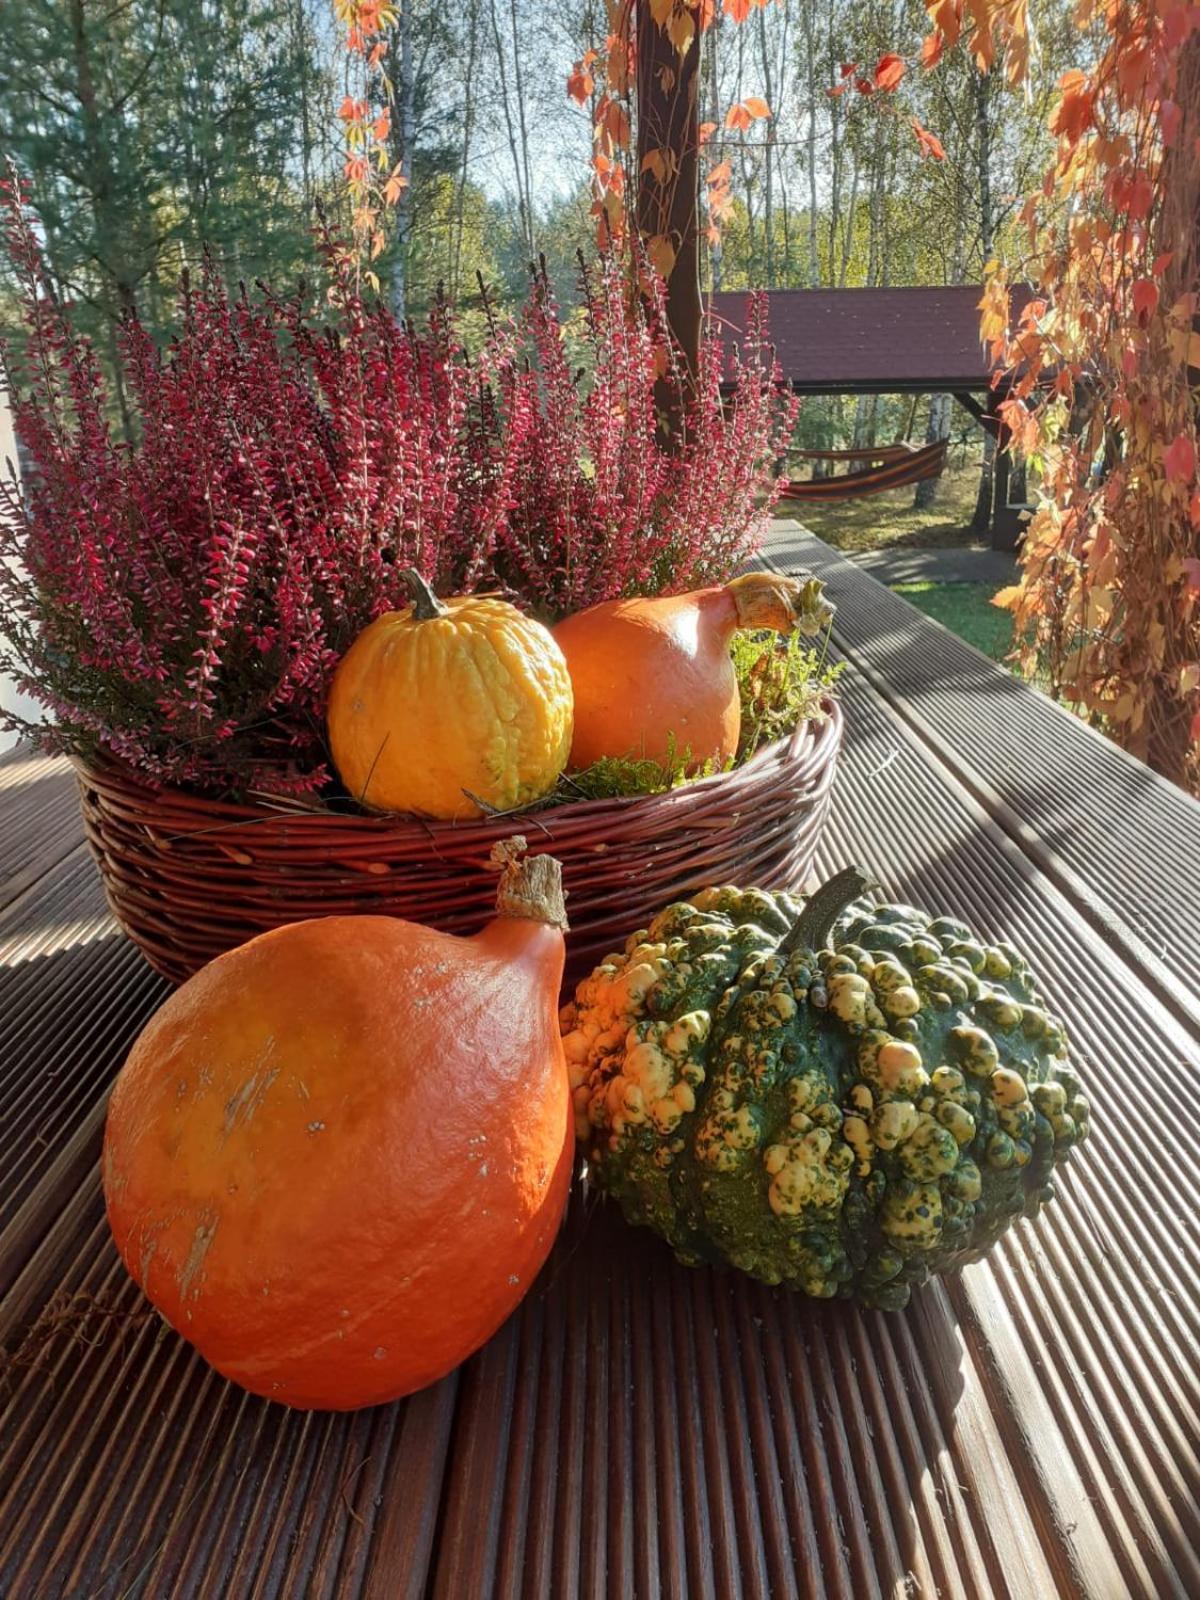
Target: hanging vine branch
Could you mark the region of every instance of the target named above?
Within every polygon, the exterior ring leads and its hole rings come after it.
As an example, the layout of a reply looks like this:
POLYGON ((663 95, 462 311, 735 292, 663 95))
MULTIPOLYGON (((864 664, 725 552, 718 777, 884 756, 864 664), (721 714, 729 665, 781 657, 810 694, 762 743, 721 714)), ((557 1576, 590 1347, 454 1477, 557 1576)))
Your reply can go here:
MULTIPOLYGON (((729 163, 712 162, 704 183, 706 218, 702 217, 700 172, 703 148, 716 128, 699 118, 699 69, 702 38, 716 20, 715 0, 608 0, 609 32, 602 49, 590 49, 577 61, 567 83, 568 93, 582 104, 593 103, 593 213, 602 250, 625 246, 631 219, 638 235, 639 253, 663 279, 667 317, 686 382, 693 382, 699 359, 701 312, 699 266, 701 238, 716 227, 729 202, 729 163)), ((762 97, 750 96, 730 109, 725 125, 741 131, 771 112, 762 97)), ((738 24, 767 0, 724 0, 723 15, 738 24)))
MULTIPOLYGON (((383 223, 387 209, 396 205, 409 180, 403 170, 403 162, 393 162, 390 149, 393 86, 385 65, 388 48, 386 33, 397 23, 398 9, 377 0, 334 0, 333 9, 347 57, 347 88, 338 112, 345 145, 343 168, 351 200, 351 229, 359 256, 374 261, 387 245, 383 223)), ((376 275, 368 269, 365 274, 375 291, 380 287, 376 275)))
MULTIPOLYGON (((1021 582, 996 598, 1013 613, 1024 666, 1042 673, 1058 695, 1172 780, 1200 791, 1200 31, 1200 8, 1173 0, 1084 0, 1075 17, 1093 44, 1093 67, 1064 74, 1050 120, 1056 158, 1023 210, 1030 257, 1020 268, 1036 294, 1012 326, 1009 267, 993 265, 982 304, 984 333, 1009 396, 1000 407, 1016 448, 1042 468, 1042 501, 1026 532, 1021 582)), ((1002 58, 1010 79, 1020 81, 1027 68, 1030 44, 1024 0, 983 0, 969 8, 975 25, 967 44, 983 68, 1002 58)), ((924 58, 932 64, 963 30, 962 0, 934 0, 924 58)))

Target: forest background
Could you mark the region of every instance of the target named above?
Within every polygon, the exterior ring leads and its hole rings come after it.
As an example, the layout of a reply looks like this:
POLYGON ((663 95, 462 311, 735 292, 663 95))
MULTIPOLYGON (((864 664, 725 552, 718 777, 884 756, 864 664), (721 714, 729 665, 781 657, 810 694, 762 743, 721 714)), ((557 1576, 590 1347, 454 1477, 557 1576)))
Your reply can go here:
MULTIPOLYGON (((0 83, 0 145, 27 174, 52 273, 103 357, 112 350, 119 317, 133 309, 158 336, 172 325, 180 276, 209 249, 230 281, 266 280, 281 292, 314 278, 313 220, 318 208, 345 224, 344 131, 337 112, 353 82, 327 0, 8 0, 0 83)), ((850 63, 874 63, 887 51, 915 57, 928 24, 922 0, 775 0, 735 28, 719 18, 704 38, 701 113, 716 126, 705 147, 705 175, 729 174, 722 222, 703 259, 704 286, 727 289, 978 283, 995 252, 1020 253, 1017 208, 1052 153, 1046 113, 1063 70, 1078 63, 1080 40, 1064 0, 1040 6, 1038 47, 1029 81, 1019 88, 977 70, 966 51, 951 52, 935 73, 909 73, 890 96, 863 94, 850 63), (746 127, 726 126, 725 108, 759 95, 773 111, 746 127), (913 117, 940 139, 946 159, 934 161, 913 133, 913 117)), ((497 304, 523 297, 531 262, 543 256, 564 308, 575 299, 578 252, 593 249, 590 183, 591 105, 566 93, 572 63, 608 26, 597 0, 467 0, 459 6, 411 0, 399 6, 389 36, 392 153, 410 182, 387 217, 387 245, 375 268, 395 308, 419 320, 442 291, 470 318, 481 315, 481 281, 497 304)), ((984 436, 945 396, 812 400, 801 411, 796 443, 815 448, 954 434, 958 455, 984 464, 984 436)))

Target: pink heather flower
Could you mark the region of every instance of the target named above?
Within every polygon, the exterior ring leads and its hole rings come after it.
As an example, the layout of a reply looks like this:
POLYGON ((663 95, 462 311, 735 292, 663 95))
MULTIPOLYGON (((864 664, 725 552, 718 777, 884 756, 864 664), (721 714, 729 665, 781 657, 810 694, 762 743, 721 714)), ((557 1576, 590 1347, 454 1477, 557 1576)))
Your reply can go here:
POLYGON ((665 451, 656 431, 654 373, 674 363, 659 304, 642 305, 618 260, 601 260, 586 279, 583 331, 568 339, 544 275, 514 319, 494 317, 479 350, 466 351, 450 308, 438 303, 419 333, 360 297, 325 240, 332 281, 330 320, 318 320, 298 298, 229 293, 210 264, 180 291, 178 334, 163 351, 135 321, 122 326, 118 351, 136 442, 117 438, 99 365, 50 289, 18 185, 0 184, 4 244, 20 284, 26 336, 2 361, 27 480, 0 482, 0 661, 52 716, 34 732, 50 748, 109 752, 153 778, 218 793, 316 791, 331 779, 322 726, 328 685, 342 652, 372 617, 407 603, 399 572, 414 565, 444 593, 498 588, 547 621, 613 596, 690 588, 726 578, 753 549, 776 492, 773 469, 795 418, 767 345, 763 304, 751 308, 744 345, 727 372, 720 342, 707 338, 681 450, 665 451))

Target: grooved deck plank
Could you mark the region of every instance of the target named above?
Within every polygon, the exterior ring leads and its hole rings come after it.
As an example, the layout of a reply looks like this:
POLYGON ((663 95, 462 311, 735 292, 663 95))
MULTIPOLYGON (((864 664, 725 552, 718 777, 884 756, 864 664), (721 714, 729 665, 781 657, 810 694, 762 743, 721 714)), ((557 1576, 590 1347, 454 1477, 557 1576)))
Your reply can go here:
POLYGON ((19 745, 0 755, 0 813, 5 820, 0 836, 0 908, 10 903, 33 884, 81 839, 77 815, 76 779, 66 758, 45 756, 31 750, 27 745, 19 745))
MULTIPOLYGON (((293 1414, 232 1390, 152 1316, 122 1272, 105 1230, 95 1165, 106 1085, 163 988, 107 923, 91 868, 66 820, 39 886, 0 911, 0 1348, 0 1590, 7 1600, 143 1597, 509 1600, 619 1600, 922 1596, 1115 1599, 1200 1593, 1200 1147, 1191 1107, 1198 1034, 1127 949, 1080 909, 1070 877, 1054 878, 963 776, 855 666, 842 681, 849 737, 820 868, 864 861, 887 888, 1021 944, 1068 1024, 1094 1106, 1093 1138, 1065 1172, 1057 1201, 962 1275, 926 1286, 899 1316, 807 1302, 735 1275, 683 1269, 656 1240, 580 1189, 547 1270, 509 1324, 456 1375, 409 1401, 348 1417, 293 1414), (63 1324, 28 1333, 46 1307, 83 1294, 63 1324)), ((1165 813, 1187 824, 1174 859, 1200 844, 1200 827, 1172 802, 1165 813)))
POLYGON ((921 739, 951 759, 958 782, 965 782, 1020 840, 1023 848, 1154 986, 1161 999, 1179 1006, 1191 1026, 1200 1028, 1200 826, 1200 803, 900 598, 797 524, 776 522, 765 543, 763 557, 786 570, 807 567, 823 579, 838 609, 834 634, 840 648, 921 739))

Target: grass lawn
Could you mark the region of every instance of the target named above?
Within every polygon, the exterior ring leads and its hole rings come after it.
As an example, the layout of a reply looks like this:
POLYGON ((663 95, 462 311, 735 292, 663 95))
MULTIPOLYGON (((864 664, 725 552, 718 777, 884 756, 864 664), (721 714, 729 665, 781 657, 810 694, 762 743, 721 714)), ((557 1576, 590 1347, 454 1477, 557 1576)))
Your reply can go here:
POLYGON ((992 584, 915 582, 893 586, 894 592, 997 662, 1001 662, 1012 646, 1012 620, 1009 614, 992 606, 990 602, 997 589, 992 584))
POLYGON ((913 510, 914 487, 835 504, 780 501, 774 515, 797 519, 820 539, 845 553, 894 547, 933 548, 987 543, 984 536, 977 540, 968 532, 979 486, 979 464, 974 460, 968 465, 949 468, 938 482, 936 502, 928 511, 913 510))

